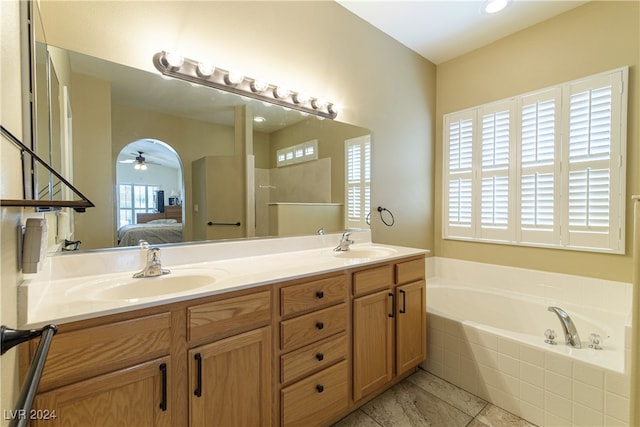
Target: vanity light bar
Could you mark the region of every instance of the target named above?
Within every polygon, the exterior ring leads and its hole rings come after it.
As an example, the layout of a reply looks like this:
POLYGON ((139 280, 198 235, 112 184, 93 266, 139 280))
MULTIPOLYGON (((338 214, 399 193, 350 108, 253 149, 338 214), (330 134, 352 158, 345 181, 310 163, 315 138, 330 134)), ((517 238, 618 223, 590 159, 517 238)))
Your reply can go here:
POLYGON ((260 80, 251 78, 204 63, 179 56, 171 52, 163 51, 154 55, 153 60, 154 65, 163 75, 214 88, 247 97, 330 119, 335 119, 337 115, 337 106, 320 98, 310 97, 303 93, 291 91, 283 86, 276 86, 260 80))

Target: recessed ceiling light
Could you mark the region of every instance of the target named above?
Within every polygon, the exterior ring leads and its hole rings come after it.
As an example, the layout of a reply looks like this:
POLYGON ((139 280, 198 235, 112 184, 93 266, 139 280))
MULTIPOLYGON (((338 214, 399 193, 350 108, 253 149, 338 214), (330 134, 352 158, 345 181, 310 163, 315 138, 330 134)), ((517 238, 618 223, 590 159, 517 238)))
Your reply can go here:
POLYGON ((488 0, 483 3, 482 12, 488 14, 494 14, 499 12, 505 9, 511 2, 511 0, 488 0))
POLYGON ((253 121, 257 123, 262 123, 266 121, 267 120, 263 117, 261 116, 257 116, 255 117, 254 117, 253 121))

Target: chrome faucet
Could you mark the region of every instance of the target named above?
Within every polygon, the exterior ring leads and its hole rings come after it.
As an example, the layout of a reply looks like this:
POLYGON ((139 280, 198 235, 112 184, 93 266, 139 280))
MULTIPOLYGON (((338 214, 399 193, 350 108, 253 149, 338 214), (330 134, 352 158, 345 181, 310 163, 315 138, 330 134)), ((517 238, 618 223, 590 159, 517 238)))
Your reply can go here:
POLYGON ((350 239, 351 231, 347 231, 342 234, 342 237, 339 243, 334 250, 335 251, 347 251, 350 249, 350 245, 356 242, 350 239))
POLYGON ((549 306, 547 311, 553 312, 557 315, 561 323, 565 336, 565 343, 570 346, 576 348, 581 348, 581 341, 576 327, 569 315, 562 309, 558 307, 553 306, 549 306))
POLYGON ((134 274, 133 278, 155 277, 171 273, 170 270, 164 269, 162 268, 160 258, 160 249, 151 247, 147 251, 147 261, 145 267, 141 271, 134 274))

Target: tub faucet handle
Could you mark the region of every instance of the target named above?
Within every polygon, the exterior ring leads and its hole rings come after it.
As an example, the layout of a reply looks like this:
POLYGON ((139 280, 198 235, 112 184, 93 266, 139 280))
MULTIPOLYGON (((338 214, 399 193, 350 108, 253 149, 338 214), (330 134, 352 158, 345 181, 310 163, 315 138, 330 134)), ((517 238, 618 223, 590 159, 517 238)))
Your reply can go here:
POLYGON ((593 349, 596 350, 601 350, 602 348, 601 344, 602 340, 599 334, 593 333, 591 333, 589 337, 589 341, 590 343, 588 347, 593 349))
POLYGON ((546 338, 545 341, 545 343, 553 345, 558 344, 554 341, 557 336, 554 330, 550 329, 547 329, 544 334, 546 338))

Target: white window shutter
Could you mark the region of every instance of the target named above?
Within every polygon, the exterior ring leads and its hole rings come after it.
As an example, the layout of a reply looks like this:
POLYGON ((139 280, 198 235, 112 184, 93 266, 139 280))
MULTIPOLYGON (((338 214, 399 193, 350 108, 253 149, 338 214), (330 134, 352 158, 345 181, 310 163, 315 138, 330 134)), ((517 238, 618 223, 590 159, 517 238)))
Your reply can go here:
POLYGON ((474 237, 475 231, 473 201, 473 146, 476 116, 474 112, 463 112, 445 116, 444 121, 445 142, 444 147, 444 173, 445 177, 443 191, 444 200, 443 207, 443 235, 452 238, 458 237, 467 238, 474 237))
POLYGON ((539 245, 560 245, 560 162, 560 132, 561 90, 556 88, 534 93, 523 97, 519 103, 520 161, 518 174, 519 190, 518 196, 519 204, 519 241, 539 245))
POLYGON ((515 127, 512 123, 515 109, 515 101, 508 101, 489 105, 479 109, 480 124, 481 126, 479 142, 480 150, 480 187, 478 191, 480 195, 480 228, 478 237, 491 240, 515 241, 515 230, 512 212, 514 207, 513 198, 513 185, 515 174, 512 165, 516 165, 512 155, 515 150, 515 127))
POLYGON ((445 115, 443 130, 443 237, 602 252, 621 253, 625 252, 626 142, 628 67, 626 67, 505 100, 445 115))
POLYGON ((370 135, 351 139, 345 141, 345 159, 346 165, 345 169, 346 177, 345 181, 346 185, 345 193, 346 197, 345 222, 346 228, 365 228, 369 226, 366 222, 368 214, 370 213, 371 197, 370 183, 371 181, 371 148, 370 135))
POLYGON ((568 124, 566 151, 567 165, 564 172, 565 188, 568 199, 568 204, 565 216, 567 227, 566 245, 570 247, 590 250, 607 249, 613 252, 624 252, 623 213, 621 207, 625 193, 625 165, 620 164, 626 145, 622 135, 625 131, 621 124, 621 117, 626 111, 626 100, 621 96, 623 92, 624 69, 613 73, 569 84, 565 89, 565 108, 564 115, 568 124))

